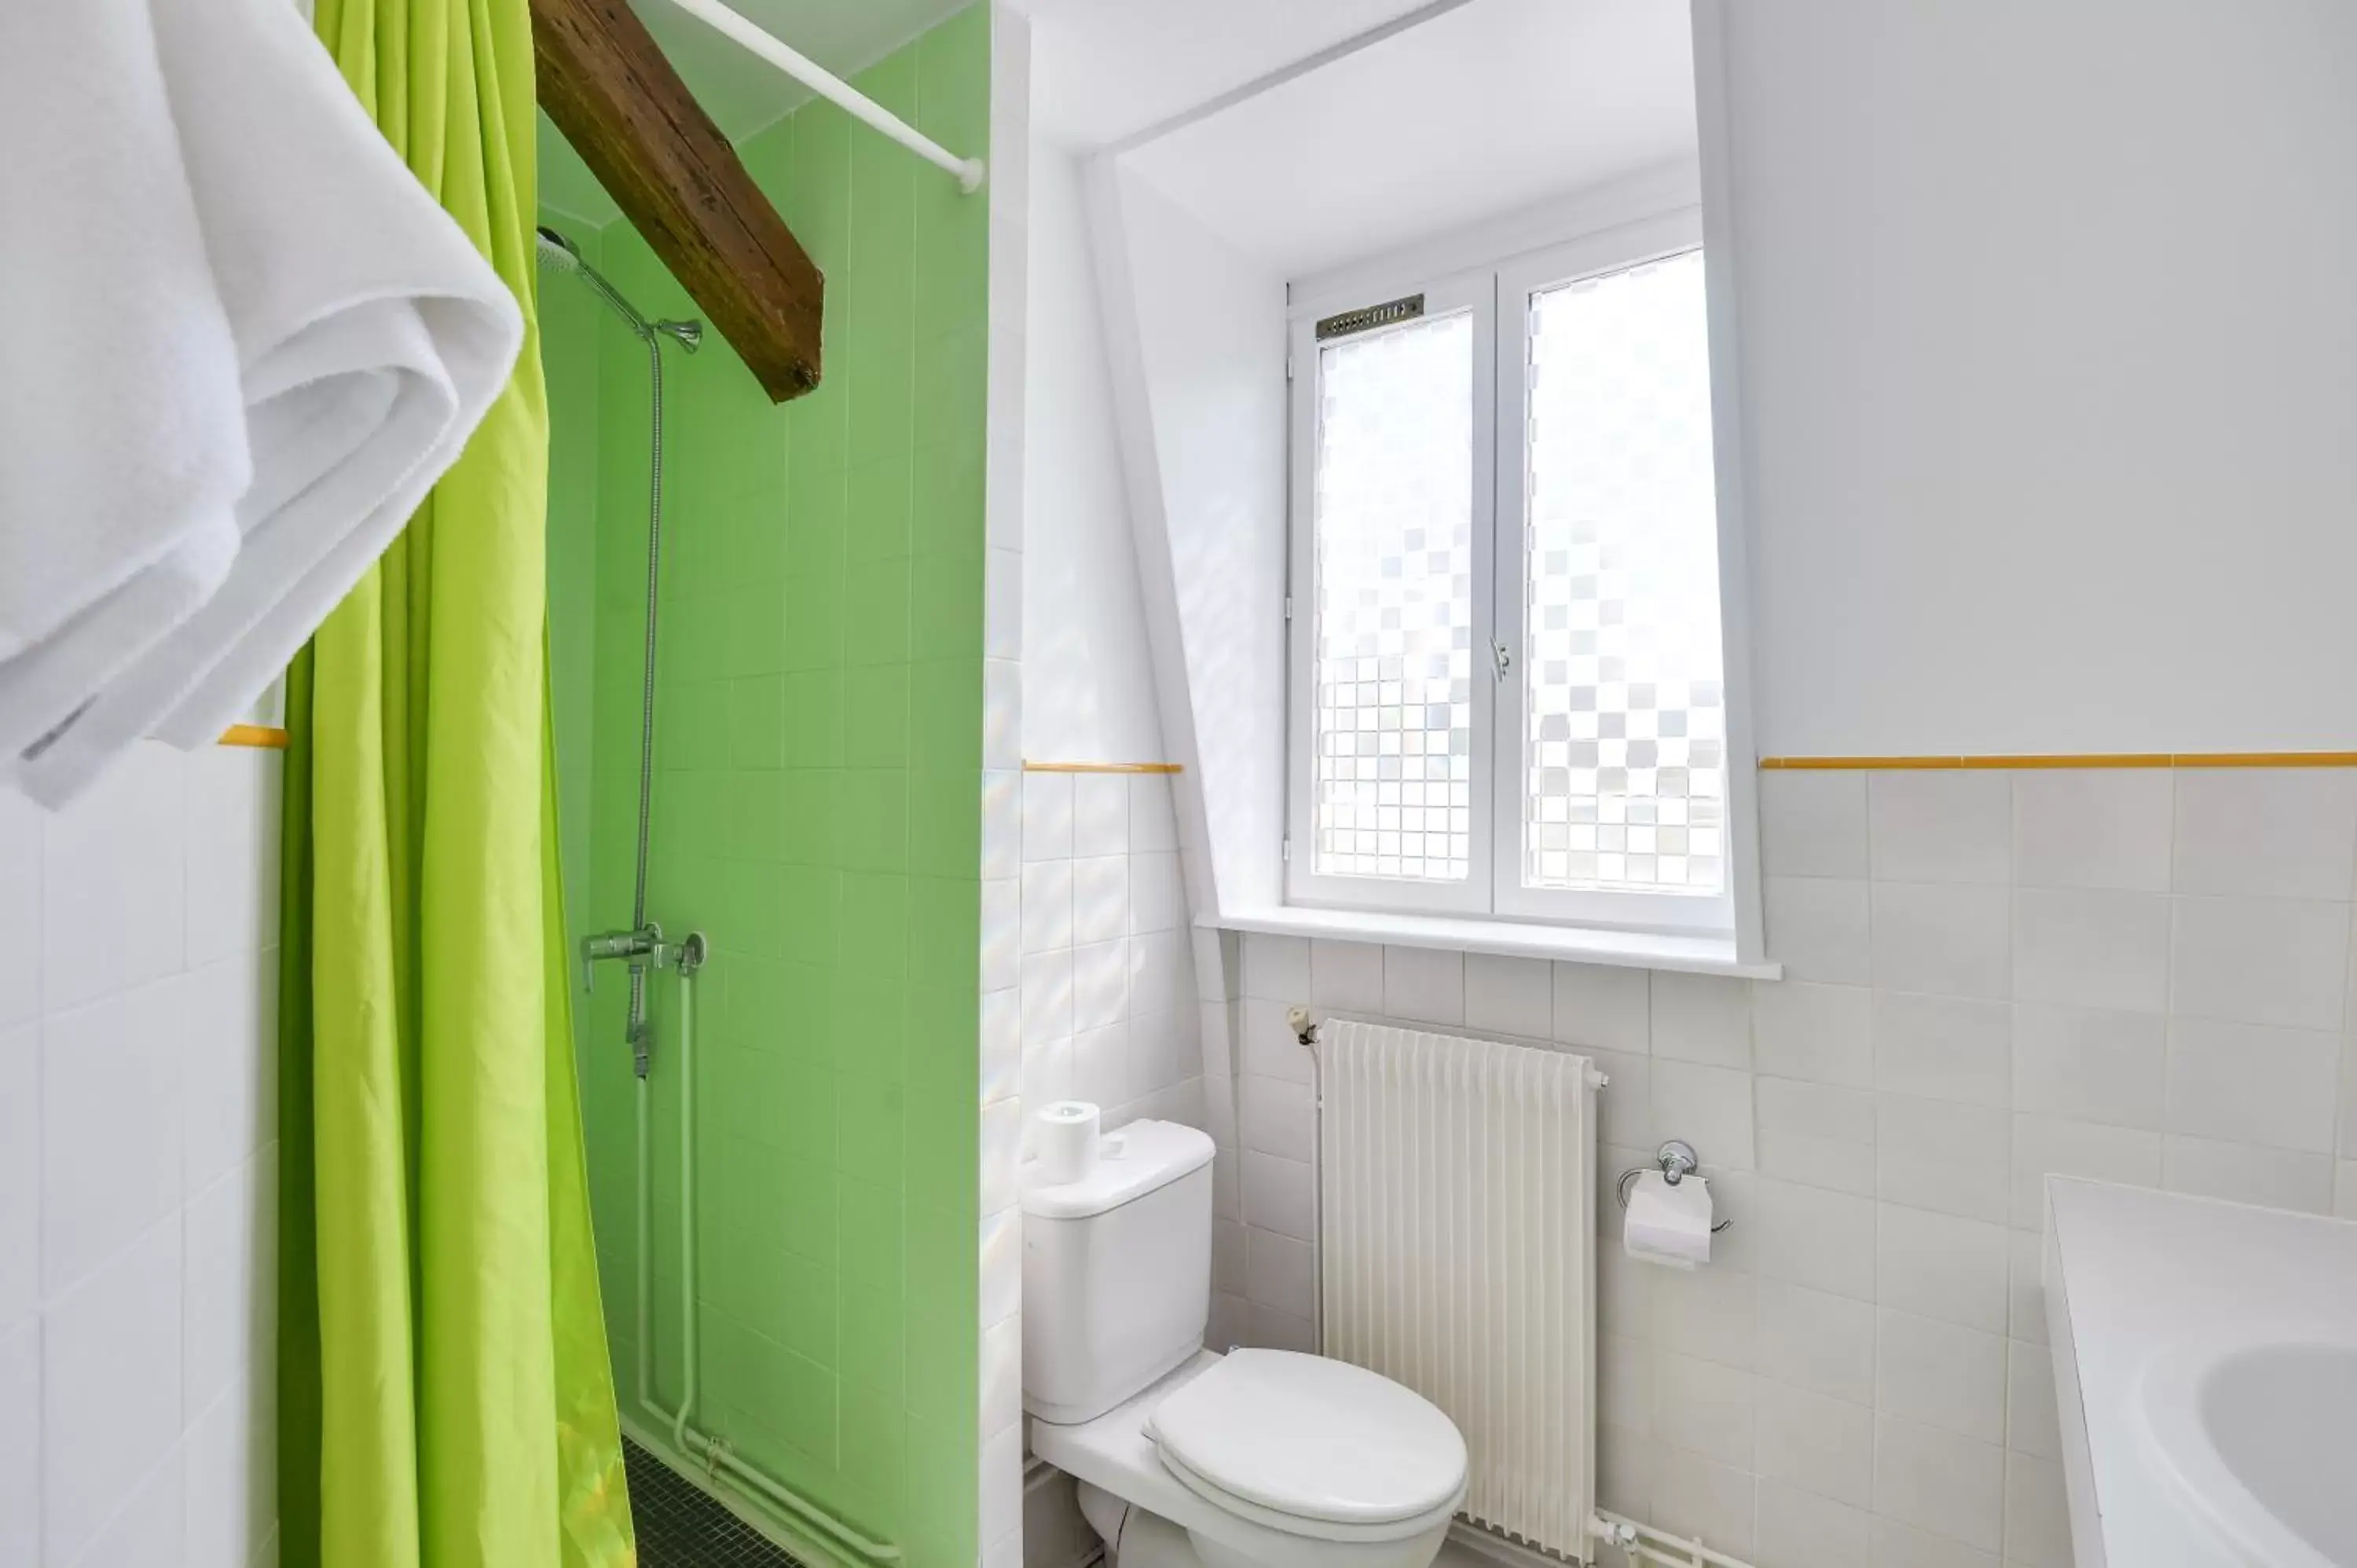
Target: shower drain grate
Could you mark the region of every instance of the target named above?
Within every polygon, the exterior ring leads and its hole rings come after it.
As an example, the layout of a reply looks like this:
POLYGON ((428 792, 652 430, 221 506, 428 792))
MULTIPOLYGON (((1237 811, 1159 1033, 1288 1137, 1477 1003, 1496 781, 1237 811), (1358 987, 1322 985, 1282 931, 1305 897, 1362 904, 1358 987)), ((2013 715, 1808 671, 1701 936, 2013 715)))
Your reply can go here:
POLYGON ((702 1489, 670 1468, 642 1446, 625 1438, 624 1444, 627 1477, 637 1538, 639 1568, 802 1568, 802 1563, 753 1530, 702 1489))

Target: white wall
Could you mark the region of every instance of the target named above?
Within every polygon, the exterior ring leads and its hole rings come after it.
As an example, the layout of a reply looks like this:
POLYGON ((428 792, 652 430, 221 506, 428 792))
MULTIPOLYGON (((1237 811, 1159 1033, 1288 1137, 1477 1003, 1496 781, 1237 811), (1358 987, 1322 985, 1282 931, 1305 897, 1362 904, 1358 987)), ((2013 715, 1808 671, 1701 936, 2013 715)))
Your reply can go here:
POLYGON ((1149 662, 1136 562, 1113 410, 1113 394, 1084 201, 1081 160, 1071 149, 1035 134, 1029 174, 1028 304, 1025 388, 1026 465, 1023 528, 1023 744, 1028 757, 1052 761, 1141 762, 1166 760, 1149 662))
POLYGON ((2078 0, 2060 6, 2029 0, 1746 0, 1726 7, 1762 751, 1768 755, 2344 748, 2357 744, 2357 617, 2348 613, 2357 545, 2357 12, 2341 0, 2078 0))
POLYGON ((1116 161, 1097 163, 1090 203, 1120 441, 1166 745, 1189 772, 1180 797, 1182 839, 1208 848, 1189 869, 1189 890, 1198 911, 1269 906, 1278 901, 1277 862, 1266 850, 1282 836, 1286 292, 1281 275, 1217 236, 1116 161), (1204 821, 1221 822, 1221 833, 1206 839, 1204 821))
POLYGON ((268 1552, 275 1520, 272 1424, 279 755, 220 746, 190 755, 145 744, 70 811, 50 817, 0 790, 0 1564, 241 1568, 268 1552))

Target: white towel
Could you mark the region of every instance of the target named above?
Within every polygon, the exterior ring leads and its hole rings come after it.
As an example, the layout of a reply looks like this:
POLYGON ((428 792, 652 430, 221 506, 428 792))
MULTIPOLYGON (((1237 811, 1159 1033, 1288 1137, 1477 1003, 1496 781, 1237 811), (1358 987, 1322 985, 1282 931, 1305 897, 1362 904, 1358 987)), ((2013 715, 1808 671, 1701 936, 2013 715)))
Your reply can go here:
POLYGON ((234 341, 213 283, 144 0, 86 0, 76 4, 0 5, 0 207, 8 231, 0 243, 0 293, 11 317, 0 338, 0 757, 9 757, 70 714, 213 593, 229 572, 240 535, 231 508, 251 479, 234 341))
MULTIPOLYGON (((54 805, 72 797, 141 735, 156 734, 184 747, 208 744, 246 707, 381 553, 453 460, 506 381, 522 341, 522 317, 503 284, 385 143, 286 0, 155 0, 155 47, 214 287, 234 344, 251 478, 233 510, 241 545, 220 586, 23 758, 17 775, 27 793, 54 805)), ((0 664, 1 691, 17 661, 0 664)))

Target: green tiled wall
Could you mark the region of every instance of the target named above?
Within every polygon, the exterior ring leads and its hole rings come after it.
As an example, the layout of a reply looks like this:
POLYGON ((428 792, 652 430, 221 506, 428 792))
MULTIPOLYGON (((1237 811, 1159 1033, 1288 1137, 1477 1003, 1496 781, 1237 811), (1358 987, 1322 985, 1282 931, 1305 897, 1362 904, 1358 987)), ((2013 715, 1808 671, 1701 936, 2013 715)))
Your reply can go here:
MULTIPOLYGON (((912 1568, 969 1567, 975 1558, 977 1129, 986 202, 826 105, 814 102, 743 143, 745 162, 827 276, 824 378, 816 392, 774 408, 716 333, 693 359, 666 348, 665 550, 650 914, 672 934, 702 929, 716 950, 698 989, 702 1402, 697 1423, 780 1478, 908 1551, 912 1568)), ((594 368, 570 341, 549 350, 557 462, 593 467, 594 503, 552 509, 553 527, 594 527, 594 585, 553 573, 559 600, 594 591, 590 695, 559 711, 589 713, 587 895, 567 899, 589 929, 629 921, 645 555, 648 392, 644 349, 612 322, 597 320, 594 368), (563 428, 595 404, 595 450, 563 428)), ((626 1406, 634 1404, 632 1113, 622 973, 605 969, 581 1030, 591 1176, 609 1331, 626 1406)), ((984 151, 988 124, 988 9, 976 4, 858 76, 858 87, 948 145, 984 151)), ((676 982, 655 980, 656 1398, 680 1393, 676 982)), ((650 317, 693 314, 693 306, 633 231, 618 224, 600 235, 599 266, 650 317)), ((571 311, 550 317, 550 338, 594 330, 571 311)), ((571 792, 584 789, 576 750, 559 735, 571 792)), ((552 612, 560 639, 577 604, 552 612)))

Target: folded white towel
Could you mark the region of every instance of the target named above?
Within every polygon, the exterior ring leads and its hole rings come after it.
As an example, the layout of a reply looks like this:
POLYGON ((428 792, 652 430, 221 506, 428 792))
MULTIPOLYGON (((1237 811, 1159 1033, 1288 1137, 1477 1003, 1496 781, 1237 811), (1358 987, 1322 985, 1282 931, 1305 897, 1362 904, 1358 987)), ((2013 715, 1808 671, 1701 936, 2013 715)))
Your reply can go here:
POLYGON ((0 250, 0 293, 12 317, 0 339, 0 757, 10 757, 70 714, 212 595, 228 573, 240 536, 231 508, 251 479, 235 345, 212 278, 151 29, 147 0, 81 0, 74 4, 0 5, 0 211, 8 215, 0 250))
MULTIPOLYGON (((53 805, 72 797, 131 742, 151 733, 187 747, 209 743, 244 710, 381 553, 453 460, 505 382, 522 338, 521 312, 497 274, 394 155, 286 0, 155 1, 156 48, 217 295, 234 343, 253 478, 234 508, 242 545, 219 589, 22 758, 17 776, 28 794, 53 805)), ((16 661, 0 665, 0 687, 16 661)))

